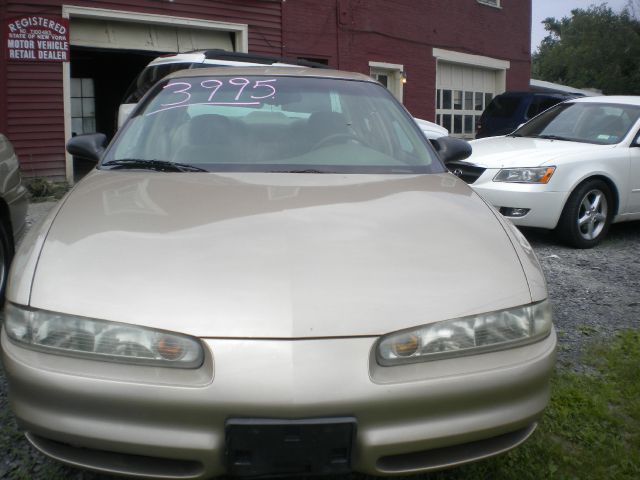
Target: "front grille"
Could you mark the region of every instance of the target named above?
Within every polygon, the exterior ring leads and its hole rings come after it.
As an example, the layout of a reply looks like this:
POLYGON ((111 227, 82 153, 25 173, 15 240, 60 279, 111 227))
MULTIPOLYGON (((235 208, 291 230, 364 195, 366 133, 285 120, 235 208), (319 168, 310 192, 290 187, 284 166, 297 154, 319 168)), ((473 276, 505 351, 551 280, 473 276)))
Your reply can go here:
POLYGON ((461 179, 468 184, 473 184, 484 172, 486 168, 473 165, 462 161, 456 162, 448 162, 446 165, 450 172, 457 176, 461 179))

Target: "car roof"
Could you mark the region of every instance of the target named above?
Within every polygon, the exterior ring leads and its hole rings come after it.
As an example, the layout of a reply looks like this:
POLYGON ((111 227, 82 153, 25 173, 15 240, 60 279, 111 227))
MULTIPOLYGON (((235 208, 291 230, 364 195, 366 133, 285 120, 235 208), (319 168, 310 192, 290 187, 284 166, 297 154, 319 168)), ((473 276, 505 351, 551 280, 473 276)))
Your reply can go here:
POLYGON ((328 69, 319 69, 304 67, 250 66, 252 67, 225 67, 224 70, 215 67, 209 68, 202 68, 177 71, 166 76, 167 79, 176 78, 211 76, 233 76, 240 75, 263 76, 315 77, 318 78, 328 78, 349 80, 364 81, 371 83, 378 83, 377 81, 366 75, 359 73, 328 69))
POLYGON ((290 66, 304 66, 316 68, 330 68, 322 63, 301 59, 250 53, 242 52, 228 51, 220 49, 211 49, 209 50, 196 50, 185 52, 168 54, 160 56, 151 61, 148 66, 153 66, 165 64, 182 63, 192 63, 231 66, 246 66, 263 65, 290 66))
POLYGON ((579 98, 572 100, 572 102, 587 103, 617 104, 624 104, 631 105, 640 106, 640 96, 593 96, 591 97, 585 97, 579 98))
POLYGON ((496 95, 496 97, 501 96, 523 97, 527 97, 531 96, 534 97, 539 96, 559 98, 564 98, 568 99, 581 96, 583 95, 578 93, 560 92, 539 92, 517 91, 509 91, 496 95))

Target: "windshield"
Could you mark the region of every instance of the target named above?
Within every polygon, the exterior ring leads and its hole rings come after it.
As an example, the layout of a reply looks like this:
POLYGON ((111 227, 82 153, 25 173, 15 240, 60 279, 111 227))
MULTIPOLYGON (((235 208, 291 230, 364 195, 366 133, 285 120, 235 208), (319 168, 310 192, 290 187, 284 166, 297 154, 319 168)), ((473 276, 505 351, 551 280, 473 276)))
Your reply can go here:
POLYGON ((276 76, 246 76, 240 77, 218 75, 210 77, 186 77, 167 80, 156 86, 153 93, 119 136, 101 164, 105 166, 120 161, 166 161, 195 166, 208 171, 243 171, 333 173, 428 173, 445 171, 440 162, 411 118, 386 89, 374 83, 324 78, 276 76))
POLYGON ((620 143, 638 119, 640 112, 640 107, 631 105, 625 105, 598 103, 562 103, 541 114, 514 132, 514 136, 546 138, 597 144, 615 144, 620 143))

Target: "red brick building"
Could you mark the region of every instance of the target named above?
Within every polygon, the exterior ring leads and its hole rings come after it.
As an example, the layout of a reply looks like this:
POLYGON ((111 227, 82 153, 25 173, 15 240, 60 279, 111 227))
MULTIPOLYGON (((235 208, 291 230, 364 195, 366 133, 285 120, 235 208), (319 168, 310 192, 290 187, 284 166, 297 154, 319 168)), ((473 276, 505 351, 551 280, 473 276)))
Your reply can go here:
POLYGON ((109 1, 53 0, 0 0, 0 19, 3 31, 0 71, 0 130, 10 138, 20 157, 25 177, 43 176, 73 181, 73 161, 64 151, 64 144, 75 126, 82 124, 85 130, 113 133, 117 108, 130 81, 153 58, 164 53, 205 48, 219 48, 317 60, 337 68, 371 74, 387 85, 415 116, 443 124, 455 135, 472 137, 476 118, 492 96, 507 89, 528 90, 530 61, 531 0, 113 0, 109 1), (8 47, 23 47, 19 40, 10 45, 9 27, 18 20, 39 17, 45 26, 59 25, 57 34, 68 24, 68 58, 58 51, 58 58, 20 58, 20 53, 8 47))
POLYGON ((457 135, 473 138, 475 121, 484 108, 488 99, 505 90, 529 90, 530 64, 531 0, 338 0, 321 2, 303 1, 287 1, 283 13, 283 51, 289 56, 327 60, 331 66, 378 76, 402 101, 415 116, 440 123, 457 135))

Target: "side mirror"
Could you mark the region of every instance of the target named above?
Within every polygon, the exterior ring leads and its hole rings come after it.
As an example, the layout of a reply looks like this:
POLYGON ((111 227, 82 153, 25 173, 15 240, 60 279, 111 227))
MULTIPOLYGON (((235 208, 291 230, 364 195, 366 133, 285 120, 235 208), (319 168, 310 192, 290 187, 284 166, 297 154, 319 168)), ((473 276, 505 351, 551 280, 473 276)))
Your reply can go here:
POLYGON ((94 161, 97 163, 100 159, 107 145, 107 136, 101 133, 93 133, 91 134, 85 134, 76 136, 72 138, 67 142, 66 149, 71 155, 94 161))
POLYGON ((449 162, 466 159, 472 154, 472 146, 466 141, 453 137, 447 136, 430 140, 441 159, 445 164, 449 162))

